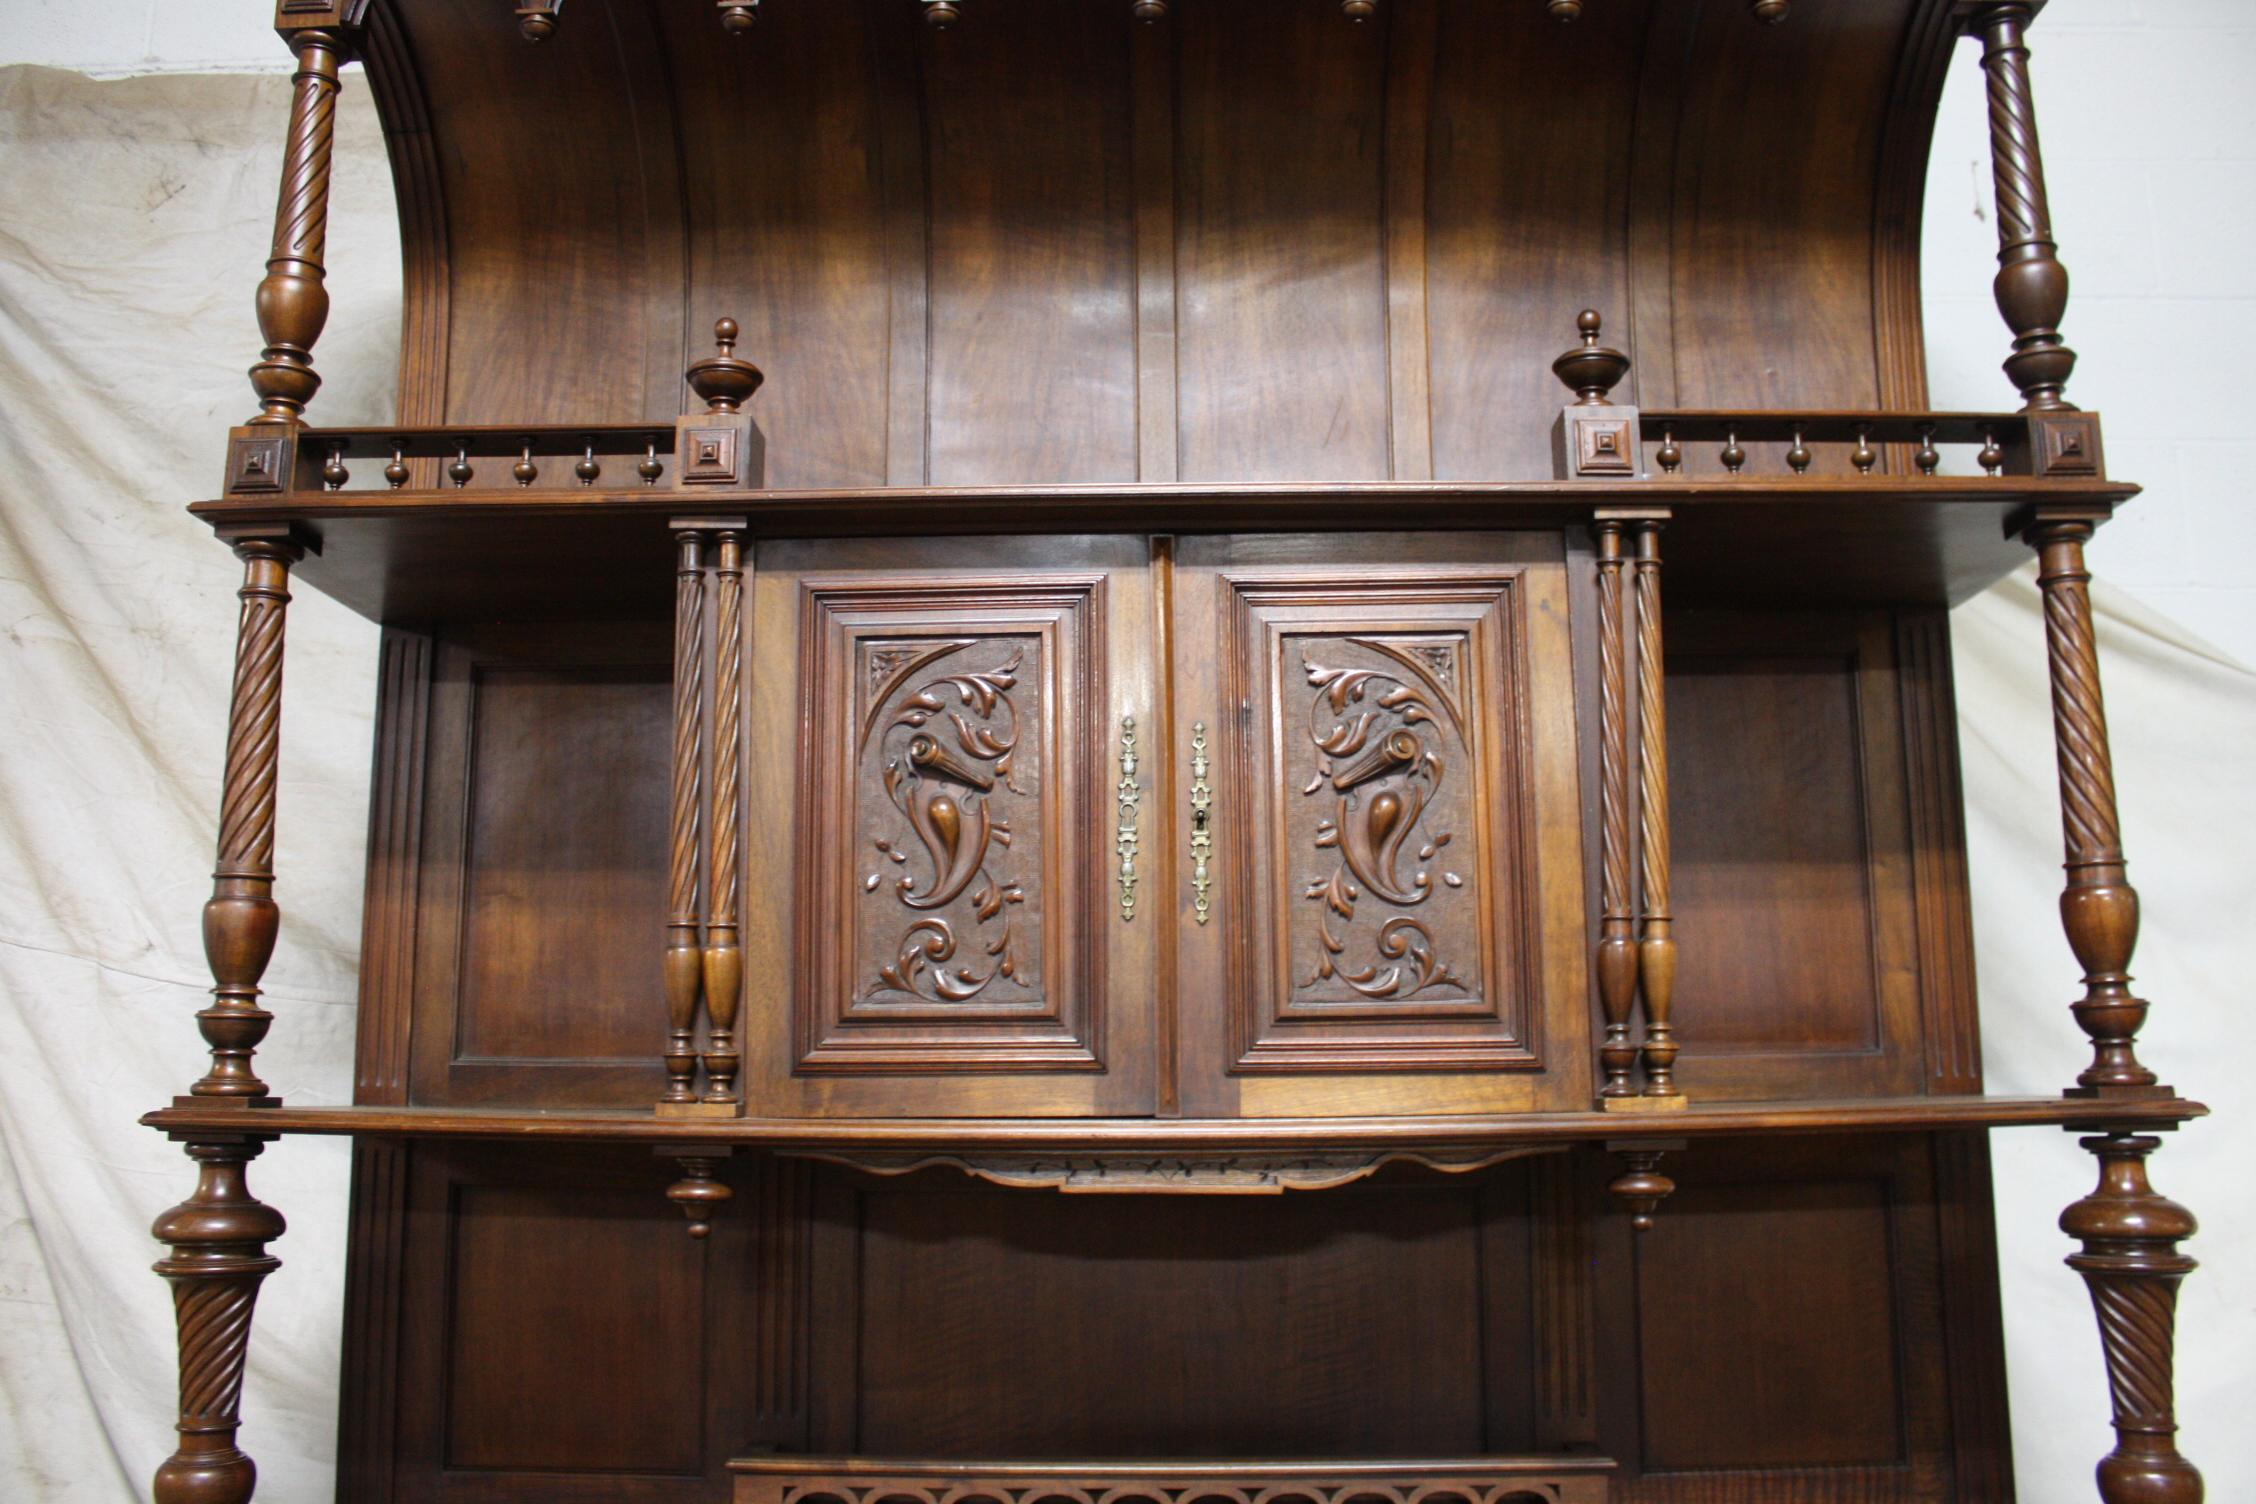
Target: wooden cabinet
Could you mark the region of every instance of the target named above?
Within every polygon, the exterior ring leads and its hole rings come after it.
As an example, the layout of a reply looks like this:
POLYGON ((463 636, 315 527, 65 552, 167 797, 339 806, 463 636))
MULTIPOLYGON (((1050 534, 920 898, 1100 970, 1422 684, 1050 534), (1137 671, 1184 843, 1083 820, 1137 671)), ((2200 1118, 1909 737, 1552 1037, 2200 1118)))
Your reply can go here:
POLYGON ((2046 216, 2020 0, 752 0, 286 1, 276 18, 299 63, 249 421, 230 431, 221 495, 197 504, 245 569, 210 939, 209 1073, 148 1121, 187 1146, 198 1188, 157 1224, 180 1313, 183 1423, 158 1504, 244 1504, 254 1472, 233 1443, 250 1312, 283 1223, 249 1192, 246 1166, 277 1137, 336 1132, 356 1139, 339 1497, 352 1504, 562 1498, 586 1504, 2003 1504, 2012 1496, 1985 1131, 2074 1127, 2102 1174, 2064 1219, 2102 1317, 2119 1443, 2098 1476, 2106 1504, 2193 1504, 2200 1479, 2171 1442, 2169 1329, 2192 1221, 2145 1178, 2156 1136, 2204 1113, 2138 1063, 2134 894, 2115 817, 2083 545, 2135 488, 2107 477, 2099 417, 2067 405, 2066 286, 2046 216), (2093 1063, 2057 1098, 1984 1094, 1945 612, 2035 550, 2046 603, 2066 841, 2065 921, 2093 1063), (255 1074, 271 948, 283 622, 293 578, 385 623, 354 1104, 279 1103, 255 1074), (1979 35, 1990 96, 2012 411, 1931 411, 1916 306, 1922 163, 1945 65, 1963 35, 1979 35), (313 425, 331 112, 347 58, 362 60, 393 140, 407 267, 399 408, 390 428, 313 425))

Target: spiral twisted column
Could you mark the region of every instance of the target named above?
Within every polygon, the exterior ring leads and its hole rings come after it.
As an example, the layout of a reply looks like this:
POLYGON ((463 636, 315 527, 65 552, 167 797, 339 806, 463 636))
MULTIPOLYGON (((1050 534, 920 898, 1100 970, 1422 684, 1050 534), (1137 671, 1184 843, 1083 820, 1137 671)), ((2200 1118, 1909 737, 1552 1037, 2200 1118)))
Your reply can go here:
POLYGON ((703 584, 701 535, 692 529, 676 533, 677 564, 668 920, 661 975, 670 1028, 664 1058, 668 1079, 662 1102, 679 1104, 695 1102, 698 1059, 695 1035, 701 1001, 703 928, 699 905, 700 798, 702 743, 703 584))
POLYGON ((2094 1056, 2071 1096, 2173 1095, 2136 1057, 2136 1037, 2146 1020, 2149 1005, 2131 991, 2129 968, 2139 929, 2139 898, 2127 879, 2092 619, 2084 546, 2093 533, 2093 521, 2082 517, 2038 521, 2026 533, 2039 555, 2039 583, 2044 606, 2064 837, 2066 884, 2061 900, 2062 921, 2073 951, 2084 970, 2084 995, 2071 1009, 2093 1044, 2094 1056))
POLYGON ((2179 1287, 2196 1262, 2177 1251, 2177 1243, 2198 1229, 2188 1210, 2152 1190, 2145 1161, 2160 1142, 2159 1138, 2112 1131, 2081 1141, 2100 1161, 2097 1189, 2064 1211, 2059 1225, 2083 1247, 2066 1260, 2087 1281, 2106 1357, 2117 1446, 2096 1468, 2100 1497, 2107 1504, 2199 1504, 2205 1494, 2200 1472, 2177 1450, 2174 1408, 2174 1322, 2179 1287))
POLYGON ((264 1247, 286 1230, 284 1218, 249 1193, 245 1166, 263 1150, 263 1139, 247 1137, 186 1144, 186 1152, 199 1166, 198 1182, 190 1198, 156 1218, 151 1233, 171 1249, 153 1268, 173 1286, 179 1359, 179 1443, 152 1481, 155 1504, 244 1504, 255 1490, 256 1465, 237 1445, 240 1399, 254 1307, 260 1283, 281 1264, 264 1247))
POLYGON ((1682 1100, 1672 1075, 1678 1050, 1671 1019, 1677 951, 1671 909, 1671 861, 1664 679, 1665 666, 1661 621, 1659 521, 1644 521, 1638 525, 1635 582, 1638 665, 1639 795, 1642 892, 1642 921, 1639 936, 1639 978, 1645 1026, 1642 1053, 1646 1098, 1682 1100))
POLYGON ((734 1038, 742 986, 742 955, 738 936, 742 661, 741 649, 743 580, 742 541, 740 533, 726 529, 717 534, 714 714, 714 763, 710 861, 710 912, 702 971, 710 1029, 704 1059, 707 1080, 705 1103, 734 1108, 740 1055, 734 1038))
POLYGON ((248 375, 262 405, 251 424, 290 424, 298 422, 321 381, 312 364, 312 349, 325 324, 329 306, 324 262, 339 76, 346 49, 337 33, 311 29, 292 38, 298 62, 269 261, 256 296, 257 317, 266 348, 248 375))
POLYGON ((273 899, 273 858, 288 571, 304 552, 295 542, 272 537, 238 539, 234 549, 244 566, 227 742, 213 894, 203 911, 203 940, 214 983, 212 1004, 197 1014, 201 1034, 211 1052, 210 1069, 190 1090, 191 1097, 230 1100, 247 1105, 273 1105, 266 1085, 253 1070, 253 1057, 273 1018, 259 1005, 260 983, 278 934, 279 910, 273 899))
POLYGON ((1626 661, 1628 644, 1623 581, 1623 523, 1604 519, 1595 523, 1599 598, 1601 851, 1601 930, 1594 964, 1605 1029, 1598 1056, 1604 1075, 1601 1098, 1620 1099, 1636 1095, 1629 1076, 1639 1057, 1628 1036, 1637 980, 1637 958, 1630 886, 1630 801, 1626 661))
POLYGON ((2000 264, 1992 289, 2001 313, 2015 337, 2004 368, 2024 397, 2026 411, 2071 409, 2062 394, 2077 359, 2059 333, 2069 296, 2069 277, 2053 238, 2030 81, 2025 31, 2032 14, 2031 6, 2018 0, 1984 9, 1974 22, 1983 39, 2000 264))

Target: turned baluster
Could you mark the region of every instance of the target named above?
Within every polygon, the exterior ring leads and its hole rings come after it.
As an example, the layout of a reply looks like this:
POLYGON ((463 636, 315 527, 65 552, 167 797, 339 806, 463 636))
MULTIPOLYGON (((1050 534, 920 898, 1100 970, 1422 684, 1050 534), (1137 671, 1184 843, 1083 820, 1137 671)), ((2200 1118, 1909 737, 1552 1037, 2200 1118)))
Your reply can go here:
POLYGON ((1851 455, 1852 464, 1860 474, 1869 475, 1877 464, 1878 454, 1870 445, 1870 427, 1858 426, 1857 431, 1857 446, 1851 455))
POLYGON ((1638 659, 1639 796, 1642 883, 1638 970, 1645 1029, 1642 1057, 1646 1100, 1680 1106, 1684 1099, 1674 1084, 1673 1069, 1678 1052, 1671 1016, 1677 950, 1672 931, 1669 802, 1660 585, 1659 520, 1640 522, 1636 540, 1635 576, 1638 659))
POLYGON ((703 582, 700 533, 686 528, 676 534, 677 572, 668 916, 661 974, 670 1030, 664 1058, 668 1080, 662 1103, 694 1104, 699 1059, 695 1040, 703 972, 703 926, 699 910, 700 798, 702 743, 703 582))
POLYGON ((2145 1160, 2161 1141, 2156 1137, 2112 1131, 2080 1141, 2100 1162, 2096 1190, 2063 1212, 2060 1228, 2083 1244, 2066 1262, 2085 1279, 2095 1310, 2106 1358, 2117 1446, 2097 1467, 2098 1490, 2105 1504, 2199 1504, 2205 1493, 2199 1470, 2177 1451, 2174 1409, 2174 1325, 2179 1285, 2197 1265, 2176 1246, 2198 1229, 2191 1213, 2151 1189, 2145 1160))
POLYGON ((184 1146, 198 1167, 198 1182, 190 1198, 156 1218, 151 1234, 171 1248, 153 1267, 172 1287, 176 1320, 179 1374, 177 1448, 158 1468, 151 1485, 155 1504, 245 1504, 253 1495, 257 1473, 254 1461, 237 1447, 240 1402, 254 1308, 261 1281, 281 1265, 264 1247, 287 1230, 283 1216, 251 1195, 245 1177, 246 1164, 260 1153, 266 1140, 256 1136, 228 1136, 184 1146))
POLYGON ((1914 456, 1916 466, 1923 475, 1933 476, 1939 468, 1940 456, 1935 444, 1935 426, 1930 424, 1922 424, 1919 429, 1921 439, 1920 446, 1914 456))
POLYGON ((1804 440, 1804 430, 1796 428, 1793 433, 1792 446, 1787 453, 1786 458, 1790 468, 1797 475, 1804 474, 1809 470, 1813 462, 1812 452, 1808 449, 1804 440))
POLYGON ((411 473, 404 460, 404 446, 394 440, 390 460, 385 467, 383 473, 389 487, 394 490, 403 489, 411 477, 411 473))
POLYGON ((253 1069, 253 1057, 273 1018, 259 1006, 261 977, 271 957, 278 932, 279 910, 273 899, 273 860, 284 644, 289 570, 305 551, 293 538, 271 535, 238 537, 233 549, 244 565, 213 893, 203 912, 204 947, 214 980, 212 1004, 196 1016, 212 1057, 209 1072, 189 1090, 192 1098, 218 1098, 246 1105, 277 1105, 253 1069))
POLYGON ((1736 474, 1742 470, 1747 460, 1747 451, 1740 445, 1735 430, 1727 433, 1726 445, 1720 453, 1719 458, 1727 473, 1736 474))
POLYGON ((646 438, 645 456, 636 466, 638 476, 645 486, 654 486, 663 473, 663 464, 657 456, 657 438, 646 438))
POLYGON ((447 475, 457 489, 465 489, 475 474, 474 467, 469 463, 466 444, 459 444, 456 457, 447 466, 447 475))
POLYGON ((742 990, 742 959, 738 934, 739 869, 740 707, 742 692, 742 534, 724 528, 717 536, 713 783, 709 876, 710 896, 703 978, 710 1032, 703 1061, 707 1077, 704 1104, 736 1110, 735 1084, 740 1059, 734 1035, 742 990))
POLYGON ((585 445, 583 456, 574 464, 574 474, 583 488, 592 487, 603 471, 596 457, 592 440, 585 445))
POLYGON ((1655 458, 1665 473, 1673 474, 1680 470, 1683 462, 1683 451, 1674 438, 1673 428, 1664 428, 1663 440, 1656 452, 1655 458))
POLYGON ((2136 1035, 2145 1022, 2149 1005, 2131 992, 2129 969, 2139 927, 2139 898, 2127 879, 2092 619, 2084 547, 2094 531, 2091 515, 2040 516, 2025 535, 2038 552, 2052 695, 2067 881, 2061 900, 2063 923, 2073 952, 2084 969, 2084 996, 2073 1005, 2074 1015, 2093 1043, 2094 1060, 2080 1075, 2071 1096, 2172 1096, 2136 1058, 2136 1035))
POLYGON ((349 472, 342 459, 347 447, 343 441, 331 443, 328 453, 321 470, 321 475, 325 488, 332 492, 341 490, 350 478, 349 472))
POLYGON ((1601 919, 1594 967, 1606 1030, 1598 1055, 1604 1074, 1601 1098, 1620 1099, 1637 1095, 1628 1077, 1639 1056, 1629 1037, 1629 1022, 1635 994, 1637 961, 1630 890, 1630 798, 1626 666, 1627 647, 1623 581, 1622 521, 1602 518, 1596 524, 1599 603, 1601 811, 1601 919))
POLYGON ((1993 286, 1996 302, 2015 339, 2004 369, 2025 398, 2025 412, 2072 409, 2062 395, 2077 358, 2059 333, 2069 296, 2069 274, 2056 254, 2032 96, 2025 32, 2033 7, 2018 0, 1984 9, 1973 23, 1983 38, 2000 264, 1993 286))
POLYGON ((1984 444, 1977 456, 1977 461, 1986 475, 1995 476, 2001 472, 2004 459, 2003 452, 1997 441, 1994 429, 1985 427, 1983 431, 1984 444))
POLYGON ((521 441, 521 455, 512 469, 513 478, 521 488, 529 488, 538 480, 539 471, 532 455, 532 441, 528 438, 521 441))
POLYGON ((329 304, 325 283, 324 258, 339 70, 346 54, 342 38, 333 32, 310 29, 293 37, 297 63, 280 190, 266 274, 257 289, 256 312, 265 348, 248 375, 262 406, 249 424, 296 424, 321 383, 312 362, 312 349, 325 325, 329 304))

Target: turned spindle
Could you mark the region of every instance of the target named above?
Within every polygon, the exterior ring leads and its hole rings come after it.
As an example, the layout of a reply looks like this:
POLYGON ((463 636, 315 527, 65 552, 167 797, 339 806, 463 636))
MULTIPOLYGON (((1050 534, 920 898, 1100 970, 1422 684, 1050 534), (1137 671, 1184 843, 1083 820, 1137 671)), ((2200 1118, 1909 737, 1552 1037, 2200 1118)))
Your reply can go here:
POLYGON ((1630 367, 1630 359, 1620 351, 1599 345, 1603 320, 1596 310, 1584 309, 1575 320, 1583 344, 1556 358, 1552 367, 1559 379, 1576 393, 1576 406, 1602 406, 1608 404, 1610 392, 1626 375, 1630 367))
POLYGON ((2178 1251, 2177 1243, 2198 1231, 2191 1212, 2152 1190, 2145 1162, 2160 1138, 2112 1131, 2080 1141, 2100 1162, 2096 1190, 2063 1212, 2060 1228, 2083 1245, 2065 1261, 2084 1278, 2094 1307, 2105 1353, 2117 1446, 2096 1468, 2103 1504, 2200 1504, 2205 1490, 2199 1471, 2177 1450, 2174 1405, 2174 1328, 2179 1287, 2196 1262, 2178 1251))
POLYGON ((557 32, 560 0, 524 0, 514 8, 520 34, 527 41, 535 43, 545 42, 557 32))
POLYGON ((1747 459, 1747 452, 1739 442, 1735 430, 1727 433, 1726 445, 1720 453, 1719 458, 1727 473, 1738 474, 1743 468, 1747 459))
POLYGON ((457 454, 447 467, 447 476, 457 489, 466 488, 475 473, 474 468, 469 462, 466 445, 458 445, 457 454))
POLYGON ((1922 474, 1932 476, 1937 472, 1941 458, 1935 444, 1935 429, 1932 424, 1920 426, 1921 444, 1914 457, 1916 466, 1922 474))
POLYGON ((404 488, 410 478, 411 473, 404 461, 403 446, 395 443, 392 448, 390 461, 385 467, 383 473, 389 487, 395 490, 404 488))
POLYGON ((584 449, 583 456, 574 464, 574 474, 583 488, 592 487, 601 476, 602 468, 595 455, 593 444, 591 440, 584 449))
POLYGON ((1984 444, 1977 456, 1977 461, 1985 474, 1995 476, 2001 472, 2004 457, 1993 428, 1983 428, 1984 444))
POLYGON ((715 671, 713 690, 713 790, 708 873, 709 897, 703 979, 709 1034, 703 1061, 708 1083, 702 1102, 734 1109, 739 1056, 734 1034, 741 1000, 743 965, 738 933, 740 784, 741 780, 742 616, 743 574, 741 533, 725 528, 717 534, 715 671))
POLYGON ((1999 246, 1999 270, 1992 285, 1996 303, 2014 338, 2004 369, 2024 397, 2025 412, 2072 409, 2062 394, 2077 359, 2059 332, 2069 298, 2069 273, 2058 256, 2052 229, 2030 80, 2025 31, 2033 12, 2029 3, 2003 3, 1980 12, 1973 25, 1982 35, 1999 246))
POLYGON ((668 906, 662 974, 669 1029, 664 1061, 668 1079, 662 1102, 678 1104, 695 1103, 698 1056, 695 1037, 703 978, 703 922, 699 909, 700 803, 703 704, 702 665, 704 655, 702 543, 700 533, 686 528, 676 534, 677 566, 668 906))
POLYGON ((645 486, 654 486, 663 474, 664 467, 657 455, 657 439, 646 439, 645 456, 636 466, 637 474, 645 486))
POLYGON ((1642 1057, 1646 1100, 1680 1106, 1684 1100, 1674 1083, 1673 1069, 1678 1052, 1671 1018, 1677 951, 1671 909, 1671 858, 1659 540, 1661 522, 1647 519, 1637 527, 1634 575, 1638 662, 1639 810, 1641 877, 1638 979, 1645 1029, 1642 1057))
POLYGON ((178 1445, 156 1471, 151 1488, 155 1504, 247 1504, 258 1479, 255 1462, 237 1446, 241 1397, 254 1309, 261 1282, 281 1264, 265 1247, 287 1230, 283 1216, 250 1193, 244 1171, 266 1142, 258 1136, 227 1136, 183 1146, 198 1168, 197 1186, 187 1200, 157 1217, 150 1231, 170 1249, 153 1267, 172 1286, 178 1347, 178 1445))
POLYGON ((1877 463, 1878 455, 1871 445, 1869 428, 1860 426, 1857 430, 1857 446, 1851 455, 1852 464, 1860 474, 1870 474, 1877 463))
POLYGON ((1795 474, 1804 474, 1809 470, 1813 461, 1813 455, 1804 442, 1804 431, 1798 428, 1793 433, 1792 446, 1787 453, 1786 458, 1790 468, 1795 474))
POLYGON ((262 407, 249 424, 296 424, 321 383, 311 353, 325 324, 329 307, 324 261, 339 72, 346 55, 342 38, 335 33, 312 29, 292 38, 297 60, 281 182, 267 268, 256 294, 256 315, 266 348, 248 374, 262 407))
POLYGON ((2083 968, 2084 995, 2071 1006, 2095 1053, 2068 1096, 2175 1096, 2136 1058, 2136 1036, 2147 1018, 2148 1003, 2131 992, 2129 968, 2139 929, 2139 897, 2127 878, 2091 610, 2084 548, 2095 526, 2090 516, 2039 517, 2024 536, 2038 552, 2050 674, 2067 880, 2059 905, 2071 949, 2083 968))
POLYGON ((321 469, 321 476, 326 489, 333 492, 341 490, 351 478, 349 472, 342 460, 347 445, 340 440, 329 445, 327 457, 321 469))
POLYGON ((719 0, 717 9, 721 28, 729 35, 736 36, 745 34, 753 30, 757 22, 759 0, 719 0))
POLYGON ((538 480, 539 471, 532 455, 531 439, 527 438, 522 443, 520 457, 512 469, 513 478, 521 488, 529 488, 538 480))
POLYGON ((1665 428, 1662 442, 1654 456, 1665 473, 1675 473, 1681 469, 1683 462, 1683 452, 1674 437, 1672 428, 1665 428))
POLYGON ((1639 1055, 1628 1034, 1635 996, 1637 959, 1630 888, 1630 752, 1627 710, 1627 626, 1623 582, 1623 523, 1605 518, 1596 523, 1600 669, 1601 905, 1600 934, 1594 966, 1604 1022, 1604 1037, 1598 1054, 1603 1073, 1602 1098, 1623 1099, 1637 1095, 1629 1077, 1639 1055))
POLYGON ((260 1006, 260 982, 276 943, 280 914, 272 895, 281 698, 289 570, 305 554, 302 546, 285 536, 240 537, 233 547, 244 568, 228 728, 213 893, 203 912, 203 940, 213 980, 212 1004, 196 1016, 210 1055, 209 1072, 189 1089, 191 1099, 216 1098, 247 1106, 279 1105, 252 1066, 273 1017, 260 1006))

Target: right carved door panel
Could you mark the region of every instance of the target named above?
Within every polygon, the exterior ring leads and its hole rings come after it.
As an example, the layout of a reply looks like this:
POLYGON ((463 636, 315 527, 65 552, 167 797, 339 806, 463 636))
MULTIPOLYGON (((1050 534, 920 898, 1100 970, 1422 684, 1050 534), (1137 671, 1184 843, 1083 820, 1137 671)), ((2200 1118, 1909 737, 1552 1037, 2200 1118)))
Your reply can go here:
POLYGON ((1187 1115, 1519 1110, 1580 1103, 1589 1086, 1578 1026, 1582 985, 1579 841, 1563 563, 1551 533, 1183 539, 1175 573, 1175 742, 1179 761, 1205 757, 1209 852, 1190 855, 1180 958, 1182 1102, 1187 1115))

